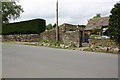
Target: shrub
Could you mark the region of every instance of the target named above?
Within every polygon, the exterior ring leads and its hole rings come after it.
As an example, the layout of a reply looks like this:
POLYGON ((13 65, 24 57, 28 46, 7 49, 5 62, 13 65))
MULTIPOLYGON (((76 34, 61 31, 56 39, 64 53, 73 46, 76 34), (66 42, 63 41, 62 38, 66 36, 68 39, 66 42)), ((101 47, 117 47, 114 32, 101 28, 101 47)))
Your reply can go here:
POLYGON ((45 23, 46 25, 45 20, 41 19, 36 19, 34 20, 25 21, 21 22, 13 23, 3 24, 2 30, 2 34, 38 34, 44 31, 45 31, 45 23))

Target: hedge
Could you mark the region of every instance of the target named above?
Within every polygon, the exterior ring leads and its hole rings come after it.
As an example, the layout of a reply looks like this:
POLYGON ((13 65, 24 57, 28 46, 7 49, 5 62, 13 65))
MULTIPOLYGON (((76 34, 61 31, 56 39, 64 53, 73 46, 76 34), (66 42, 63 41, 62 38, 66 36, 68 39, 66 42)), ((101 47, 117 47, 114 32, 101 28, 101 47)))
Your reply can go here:
POLYGON ((24 21, 15 23, 3 24, 2 27, 2 34, 38 34, 44 31, 45 31, 45 27, 46 23, 45 20, 41 19, 33 19, 35 20, 24 21))

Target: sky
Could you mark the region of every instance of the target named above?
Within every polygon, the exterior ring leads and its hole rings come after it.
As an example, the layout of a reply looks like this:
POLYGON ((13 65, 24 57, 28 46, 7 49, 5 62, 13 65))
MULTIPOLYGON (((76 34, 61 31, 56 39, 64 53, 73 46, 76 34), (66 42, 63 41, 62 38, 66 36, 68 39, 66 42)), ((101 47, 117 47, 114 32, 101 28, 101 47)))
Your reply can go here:
MULTIPOLYGON (((59 25, 66 23, 76 25, 86 25, 89 19, 96 15, 98 13, 100 13, 102 17, 105 17, 110 15, 110 12, 113 7, 114 7, 114 3, 115 4, 120 1, 120 0, 58 0, 59 2, 59 25)), ((24 10, 24 13, 22 13, 19 19, 14 21, 10 21, 12 22, 16 22, 28 20, 39 18, 45 19, 46 20, 46 24, 55 24, 56 22, 56 0, 20 0, 18 4, 20 4, 24 10)))

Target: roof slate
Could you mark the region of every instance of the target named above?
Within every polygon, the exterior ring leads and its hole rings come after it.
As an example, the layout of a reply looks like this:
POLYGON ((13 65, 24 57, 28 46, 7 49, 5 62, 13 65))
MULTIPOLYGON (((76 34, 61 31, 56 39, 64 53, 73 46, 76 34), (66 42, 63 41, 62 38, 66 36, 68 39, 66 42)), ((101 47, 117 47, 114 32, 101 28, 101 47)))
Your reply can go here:
POLYGON ((100 29, 101 29, 103 25, 104 26, 108 26, 109 22, 109 17, 101 17, 99 18, 93 18, 89 20, 87 26, 86 25, 85 30, 100 29))

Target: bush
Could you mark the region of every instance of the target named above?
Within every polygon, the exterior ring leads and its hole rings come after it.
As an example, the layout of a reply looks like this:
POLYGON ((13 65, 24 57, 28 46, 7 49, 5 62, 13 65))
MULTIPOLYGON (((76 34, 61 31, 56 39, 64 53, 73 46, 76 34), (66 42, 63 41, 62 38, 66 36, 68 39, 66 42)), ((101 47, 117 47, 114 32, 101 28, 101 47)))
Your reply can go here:
POLYGON ((3 25, 2 30, 2 34, 38 34, 44 31, 45 31, 45 23, 46 25, 45 20, 41 19, 34 19, 36 20, 32 20, 20 22, 15 23, 3 24, 2 27, 3 25))

